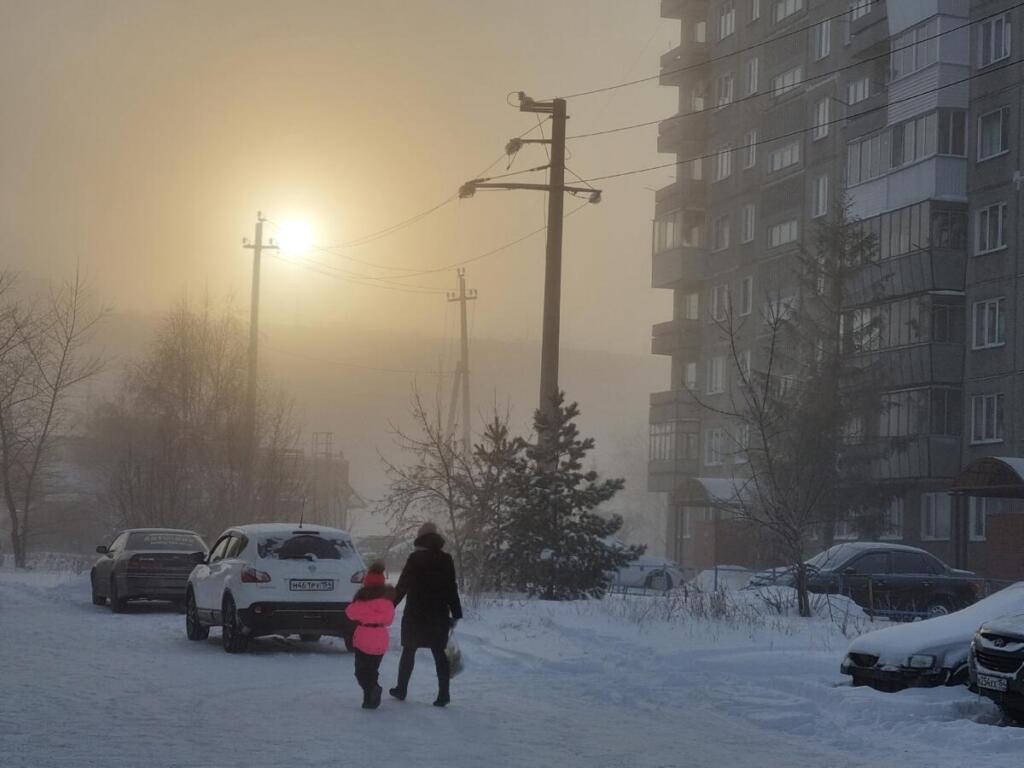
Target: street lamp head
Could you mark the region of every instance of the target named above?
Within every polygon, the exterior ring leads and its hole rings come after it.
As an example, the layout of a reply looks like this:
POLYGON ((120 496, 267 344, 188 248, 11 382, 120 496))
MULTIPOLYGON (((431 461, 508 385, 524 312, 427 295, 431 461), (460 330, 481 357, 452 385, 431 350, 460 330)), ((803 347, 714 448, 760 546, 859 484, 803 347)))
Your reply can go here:
POLYGON ((602 198, 602 194, 601 190, 595 190, 590 194, 589 201, 592 204, 596 204, 600 203, 602 198))
POLYGON ((459 198, 463 199, 475 196, 477 179, 473 180, 469 181, 460 186, 458 194, 459 198))
POLYGON ((517 154, 522 149, 524 142, 519 138, 512 138, 506 143, 505 152, 507 156, 511 157, 517 154))

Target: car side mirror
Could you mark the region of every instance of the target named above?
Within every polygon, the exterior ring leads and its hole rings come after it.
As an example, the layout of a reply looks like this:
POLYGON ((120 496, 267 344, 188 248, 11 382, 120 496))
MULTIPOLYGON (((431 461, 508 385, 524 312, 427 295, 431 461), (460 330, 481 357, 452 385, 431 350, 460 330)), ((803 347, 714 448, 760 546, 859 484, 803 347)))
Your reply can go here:
POLYGON ((108 550, 107 546, 103 545, 98 545, 96 548, 96 552, 99 554, 107 554, 108 550))

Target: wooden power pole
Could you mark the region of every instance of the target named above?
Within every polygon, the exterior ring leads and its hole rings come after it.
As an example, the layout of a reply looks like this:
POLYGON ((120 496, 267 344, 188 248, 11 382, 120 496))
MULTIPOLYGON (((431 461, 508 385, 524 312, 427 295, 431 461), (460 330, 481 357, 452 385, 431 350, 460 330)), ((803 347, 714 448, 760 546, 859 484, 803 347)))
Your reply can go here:
POLYGON ((454 427, 455 407, 461 391, 462 429, 462 445, 464 457, 469 457, 471 448, 471 423, 469 354, 467 309, 467 302, 477 299, 477 292, 473 290, 466 291, 465 270, 461 267, 458 271, 458 293, 449 292, 446 299, 450 302, 458 302, 460 306, 460 317, 461 335, 460 358, 453 384, 448 416, 448 434, 452 433, 454 427))

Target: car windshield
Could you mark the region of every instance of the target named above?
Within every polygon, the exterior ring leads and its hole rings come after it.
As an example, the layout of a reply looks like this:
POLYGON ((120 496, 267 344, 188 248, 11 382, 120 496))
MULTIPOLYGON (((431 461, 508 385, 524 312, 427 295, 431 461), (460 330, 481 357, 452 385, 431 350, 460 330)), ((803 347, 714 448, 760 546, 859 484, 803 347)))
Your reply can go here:
POLYGON ((146 550, 192 552, 205 551, 206 547, 201 538, 194 534, 183 532, 170 532, 152 531, 150 532, 134 532, 130 534, 126 546, 126 550, 146 550))
POLYGON ((833 570, 841 564, 849 559, 853 553, 851 549, 842 543, 831 547, 806 561, 806 565, 813 570, 833 570))
POLYGON ((340 560, 355 557, 356 553, 351 541, 345 538, 325 536, 313 532, 288 535, 263 536, 259 539, 257 550, 260 557, 266 559, 303 559, 308 558, 340 560))

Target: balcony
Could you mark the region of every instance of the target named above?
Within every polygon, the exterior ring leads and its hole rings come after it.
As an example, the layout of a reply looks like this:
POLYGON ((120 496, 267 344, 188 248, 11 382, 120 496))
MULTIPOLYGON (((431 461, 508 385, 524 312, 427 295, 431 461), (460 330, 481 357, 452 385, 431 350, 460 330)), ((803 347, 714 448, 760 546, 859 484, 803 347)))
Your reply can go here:
POLYGON ((963 379, 964 345, 959 343, 931 342, 909 347, 904 347, 857 355, 851 358, 853 365, 878 366, 880 377, 888 389, 928 384, 959 384, 963 379))
POLYGON ((960 470, 960 436, 923 435, 879 440, 879 455, 872 460, 871 467, 872 475, 879 479, 929 479, 954 478, 960 470))
POLYGON ((683 19, 687 4, 686 0, 661 0, 660 11, 660 16, 665 19, 683 19))
POLYGON ((674 182, 657 190, 655 196, 655 216, 660 216, 682 208, 704 209, 706 198, 706 189, 705 182, 686 179, 674 182))
POLYGON ((966 255, 963 250, 927 249, 911 252, 888 260, 867 264, 850 277, 844 289, 847 304, 852 305, 875 303, 891 298, 936 290, 963 291, 966 255))
POLYGON ((676 153, 683 157, 698 157, 706 151, 707 123, 707 113, 702 111, 685 114, 678 114, 659 123, 657 143, 658 153, 676 153))
POLYGON ((672 492, 678 487, 684 478, 698 476, 700 470, 699 461, 695 459, 677 459, 673 460, 648 460, 648 468, 647 491, 652 492, 672 492))
POLYGON ((667 52, 660 57, 660 71, 659 84, 665 86, 682 86, 688 81, 691 75, 699 76, 699 72, 696 68, 708 61, 709 55, 709 47, 707 43, 691 41, 685 41, 667 52))
POLYGON ((684 420, 692 420, 699 419, 703 412, 702 407, 694 401, 690 393, 682 389, 678 389, 654 393, 650 394, 650 423, 655 424, 684 420))
POLYGON ((676 288, 681 287, 687 282, 691 283, 702 280, 707 271, 707 251, 702 248, 694 248, 682 246, 678 246, 653 255, 652 261, 652 279, 651 284, 653 288, 676 288))
POLYGON ((652 329, 652 354, 659 355, 674 355, 684 349, 692 349, 699 346, 699 320, 678 319, 654 325, 652 329))

